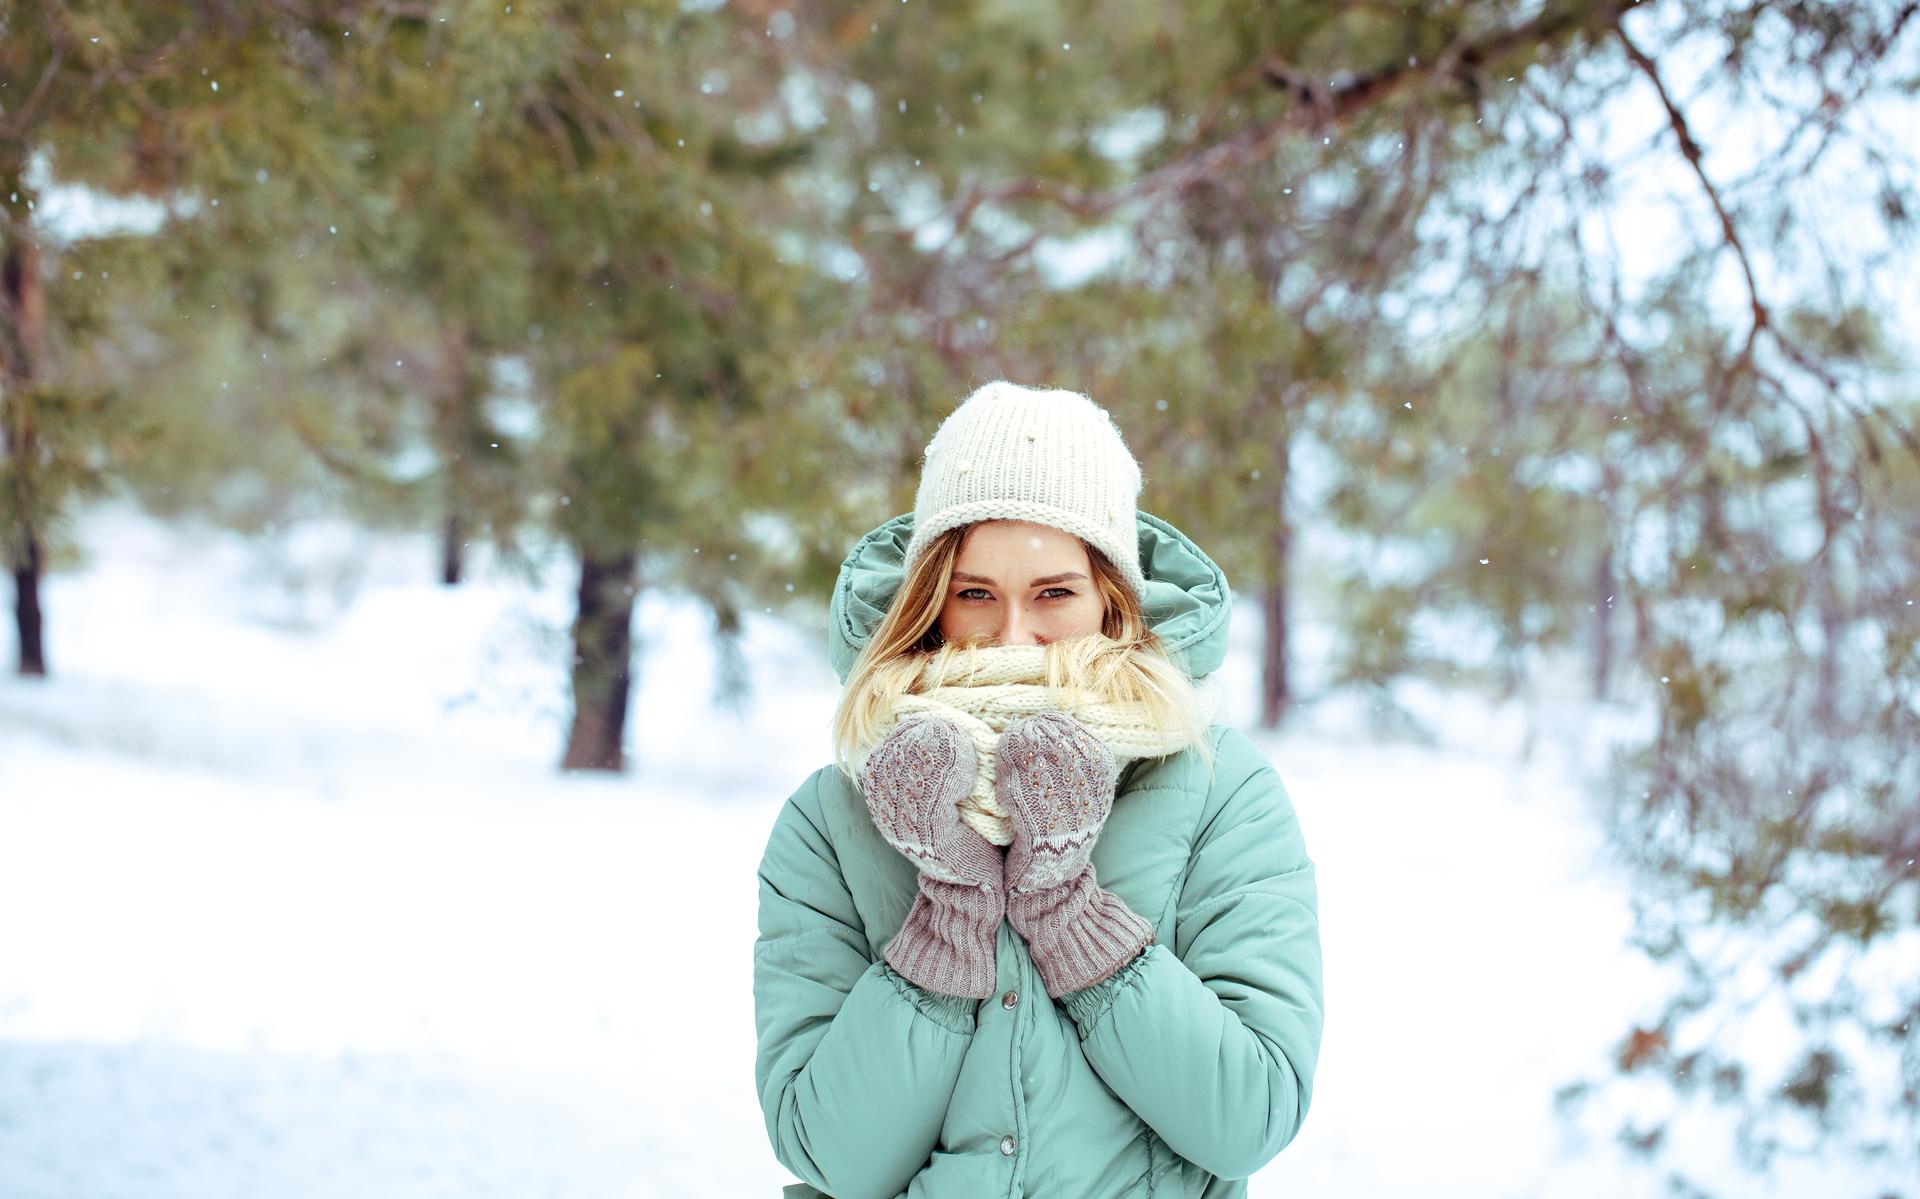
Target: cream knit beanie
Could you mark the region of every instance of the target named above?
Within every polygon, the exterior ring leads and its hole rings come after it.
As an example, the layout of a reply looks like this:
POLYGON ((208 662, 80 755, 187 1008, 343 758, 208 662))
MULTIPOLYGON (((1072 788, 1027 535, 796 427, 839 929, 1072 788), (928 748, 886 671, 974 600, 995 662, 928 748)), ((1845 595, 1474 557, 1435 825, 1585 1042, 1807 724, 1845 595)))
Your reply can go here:
POLYGON ((998 380, 973 391, 941 424, 927 448, 915 505, 913 533, 903 559, 908 571, 934 537, 952 528, 978 521, 1002 519, 1039 523, 1073 534, 1098 549, 1116 566, 1136 596, 1144 596, 1145 582, 1140 565, 1135 507, 1142 484, 1141 471, 1109 414, 1086 396, 1062 389, 1033 389, 998 380))

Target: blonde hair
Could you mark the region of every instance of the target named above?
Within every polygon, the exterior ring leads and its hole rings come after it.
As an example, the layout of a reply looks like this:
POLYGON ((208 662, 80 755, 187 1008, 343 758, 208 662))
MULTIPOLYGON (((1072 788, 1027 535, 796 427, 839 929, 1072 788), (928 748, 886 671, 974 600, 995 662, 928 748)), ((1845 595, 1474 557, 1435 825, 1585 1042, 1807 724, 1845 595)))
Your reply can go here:
MULTIPOLYGON (((1045 645, 1046 684, 1057 707, 1070 713, 1081 703, 1140 704, 1152 724, 1166 733, 1179 733, 1194 746, 1212 778, 1213 754, 1207 719, 1189 675, 1168 656, 1158 635, 1148 625, 1138 599, 1109 559, 1097 547, 1087 547, 1094 584, 1106 604, 1100 633, 1062 639, 1045 645)), ((943 668, 953 656, 971 653, 984 642, 982 634, 948 644, 936 629, 960 549, 971 524, 941 532, 917 558, 852 667, 832 720, 832 736, 838 767, 851 779, 855 753, 878 742, 881 721, 900 696, 911 693, 930 656, 943 668)))

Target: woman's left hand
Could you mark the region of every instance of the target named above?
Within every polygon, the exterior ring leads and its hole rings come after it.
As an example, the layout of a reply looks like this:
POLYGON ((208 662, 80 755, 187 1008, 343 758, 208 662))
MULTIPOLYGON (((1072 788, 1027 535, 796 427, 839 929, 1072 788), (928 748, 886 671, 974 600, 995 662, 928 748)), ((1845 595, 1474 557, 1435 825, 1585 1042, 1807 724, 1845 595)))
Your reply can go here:
POLYGON ((1092 849, 1113 804, 1117 767, 1112 751, 1080 722, 1060 712, 1046 712, 1014 721, 1002 732, 996 756, 996 793, 1008 809, 1013 838, 1006 859, 1006 885, 1013 892, 1045 890, 1068 882, 1088 867, 1092 849))
POLYGON ((996 791, 1009 812, 1014 837, 1006 857, 1007 919, 1027 942, 1036 967, 1051 997, 1087 987, 1112 975, 1154 941, 1154 928, 1110 892, 1099 887, 1090 855, 1113 804, 1117 770, 1113 754, 1099 738, 1070 716, 1050 712, 1020 719, 1003 730, 996 756, 996 791))

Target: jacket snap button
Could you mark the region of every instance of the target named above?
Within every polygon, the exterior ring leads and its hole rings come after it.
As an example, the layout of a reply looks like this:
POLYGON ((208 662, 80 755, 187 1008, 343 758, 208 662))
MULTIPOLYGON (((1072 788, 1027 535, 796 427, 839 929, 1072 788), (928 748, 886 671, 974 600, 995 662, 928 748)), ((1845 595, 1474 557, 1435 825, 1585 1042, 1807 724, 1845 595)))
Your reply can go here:
POLYGON ((1016 1006, 1019 998, 1017 990, 1009 990, 1002 996, 1002 1004, 1003 1008, 1010 1009, 1016 1006))
POLYGON ((1010 1156, 1014 1154, 1016 1150, 1016 1140, 1010 1133, 1002 1138, 1000 1145, 1000 1149, 1003 1154, 1010 1156))

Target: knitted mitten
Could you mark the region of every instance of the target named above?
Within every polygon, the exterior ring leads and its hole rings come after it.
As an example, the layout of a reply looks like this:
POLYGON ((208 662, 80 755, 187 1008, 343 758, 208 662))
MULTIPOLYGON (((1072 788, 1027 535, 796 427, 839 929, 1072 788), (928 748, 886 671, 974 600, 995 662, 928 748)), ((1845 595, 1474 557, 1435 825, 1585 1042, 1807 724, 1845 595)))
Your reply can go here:
POLYGON ((996 758, 996 791, 1010 815, 1014 838, 1006 857, 1007 919, 1026 941, 1050 997, 1090 986, 1112 975, 1155 940, 1153 927, 1098 884, 1090 857, 1101 828, 1112 807, 1117 770, 1110 748, 1077 721, 1056 711, 1019 719, 1003 729, 996 758))
POLYGON ((884 957, 897 973, 927 990, 978 999, 991 996, 997 983, 995 940, 1005 909, 1003 852, 962 821, 957 804, 973 789, 978 758, 969 736, 954 723, 939 717, 912 717, 900 722, 872 751, 862 770, 862 790, 875 825, 887 841, 919 868, 919 892, 898 934, 885 946, 884 957))

